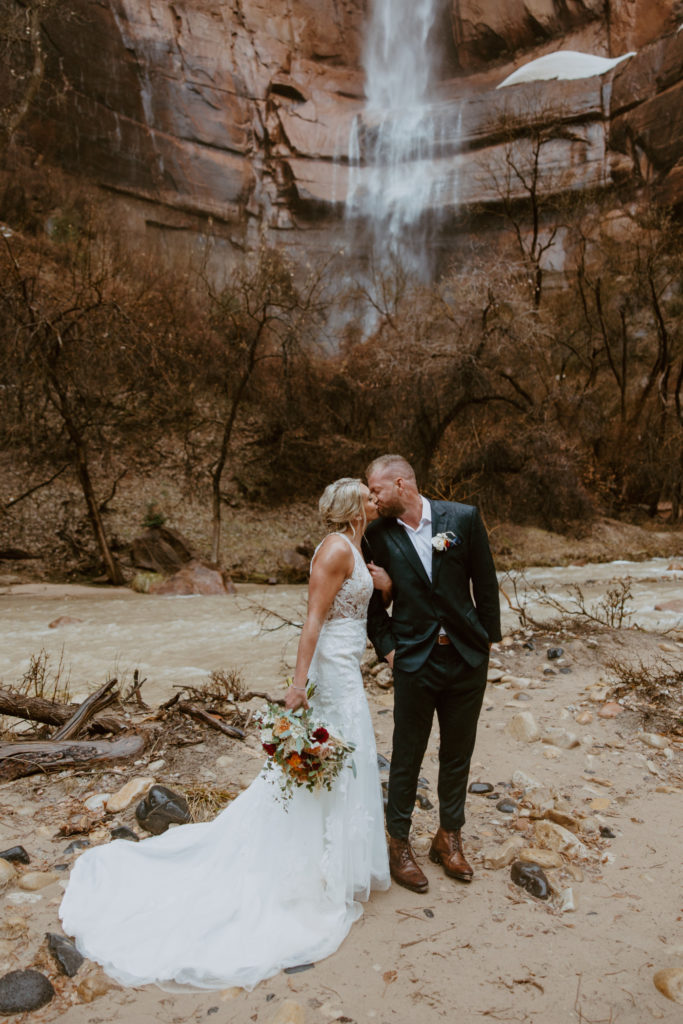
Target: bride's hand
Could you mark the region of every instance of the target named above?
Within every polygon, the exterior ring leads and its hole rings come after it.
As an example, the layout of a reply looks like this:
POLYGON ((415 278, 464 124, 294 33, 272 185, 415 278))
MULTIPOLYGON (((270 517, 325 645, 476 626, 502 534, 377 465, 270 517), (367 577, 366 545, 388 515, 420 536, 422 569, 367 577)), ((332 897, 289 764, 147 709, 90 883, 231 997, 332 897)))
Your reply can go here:
POLYGON ((392 581, 386 570, 372 562, 367 562, 367 567, 372 577, 374 588, 381 592, 386 606, 392 601, 392 581))
POLYGON ((294 711, 302 707, 308 710, 309 706, 306 696, 306 687, 297 687, 292 684, 288 688, 285 697, 285 709, 289 711, 294 711))

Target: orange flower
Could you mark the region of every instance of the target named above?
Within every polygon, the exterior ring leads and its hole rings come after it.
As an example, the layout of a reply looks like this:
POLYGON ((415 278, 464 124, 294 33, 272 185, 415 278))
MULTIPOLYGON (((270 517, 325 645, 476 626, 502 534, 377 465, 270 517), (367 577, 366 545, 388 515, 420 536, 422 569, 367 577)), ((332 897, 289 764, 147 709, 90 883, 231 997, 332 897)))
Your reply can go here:
POLYGON ((276 721, 272 727, 272 731, 275 736, 281 736, 285 733, 290 729, 290 724, 285 718, 281 718, 276 721))
POLYGON ((301 768, 303 764, 302 760, 299 754, 294 752, 287 757, 287 762, 290 767, 295 770, 301 768))

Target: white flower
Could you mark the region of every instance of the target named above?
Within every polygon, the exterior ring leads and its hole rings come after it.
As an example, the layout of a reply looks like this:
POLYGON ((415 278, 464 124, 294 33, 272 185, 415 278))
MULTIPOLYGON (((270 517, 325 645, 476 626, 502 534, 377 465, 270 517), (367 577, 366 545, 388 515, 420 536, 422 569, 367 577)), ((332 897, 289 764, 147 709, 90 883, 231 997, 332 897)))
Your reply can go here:
POLYGON ((440 551, 448 550, 451 547, 461 543, 461 541, 459 537, 451 531, 447 531, 435 535, 432 539, 431 543, 435 550, 440 551))

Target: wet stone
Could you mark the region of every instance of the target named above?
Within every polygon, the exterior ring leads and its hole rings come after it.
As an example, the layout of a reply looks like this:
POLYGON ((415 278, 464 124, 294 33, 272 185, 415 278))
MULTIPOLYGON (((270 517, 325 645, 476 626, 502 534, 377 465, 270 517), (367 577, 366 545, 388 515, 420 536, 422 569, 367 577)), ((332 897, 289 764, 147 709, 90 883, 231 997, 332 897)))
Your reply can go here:
POLYGON ((390 762, 383 754, 377 753, 377 759, 378 769, 381 771, 388 771, 390 767, 390 762))
POLYGON ((166 831, 170 824, 184 824, 192 821, 188 805, 184 797, 160 785, 154 785, 150 790, 146 797, 136 806, 135 815, 138 822, 144 829, 152 834, 157 835, 166 831))
POLYGON ((517 809, 517 805, 515 802, 508 799, 501 799, 496 805, 496 809, 503 813, 510 814, 515 813, 517 809))
POLYGON ((11 863, 20 863, 26 865, 30 863, 30 858, 27 852, 23 846, 15 846, 4 851, 0 852, 0 858, 11 863))
POLYGON ((569 666, 564 666, 559 669, 559 670, 561 674, 565 674, 565 675, 573 673, 572 672, 572 668, 569 666))
POLYGON ((486 794, 492 792, 494 788, 492 784, 487 782, 472 782, 468 788, 468 792, 475 794, 486 794))
POLYGON ((420 809, 424 810, 428 810, 433 809, 433 805, 425 793, 418 792, 416 799, 416 802, 420 809))
POLYGON ((600 826, 600 836, 603 838, 607 838, 612 839, 616 838, 616 834, 607 826, 600 826))
POLYGON ((75 840, 68 845, 63 852, 66 857, 80 850, 88 848, 91 844, 89 840, 86 839, 82 840, 75 840))
POLYGON ((564 655, 564 650, 560 647, 552 647, 547 650, 547 656, 548 660, 555 660, 560 658, 564 655))
POLYGON ((551 667, 547 667, 543 669, 543 674, 547 676, 553 675, 557 674, 555 669, 549 668, 551 667))
POLYGON ((50 1002, 56 993, 47 977, 33 969, 11 971, 0 978, 0 1014, 7 1015, 29 1012, 36 1010, 50 1002))
POLYGON ((544 900, 548 899, 550 892, 549 882, 543 870, 538 864, 519 861, 512 863, 510 877, 513 882, 537 898, 544 900))
POLYGON ((495 791, 493 792, 485 795, 485 799, 490 800, 497 800, 499 799, 501 794, 499 792, 495 791))
POLYGON ((73 977, 84 961, 84 957, 79 952, 72 941, 65 937, 55 933, 46 933, 47 946, 50 953, 57 964, 60 972, 69 977, 73 977))
POLYGON ((110 833, 112 839, 120 839, 135 842, 139 842, 139 837, 133 830, 126 826, 118 826, 111 830, 110 833))
POLYGON ((314 968, 315 964, 309 962, 285 968, 284 971, 285 974, 293 974, 302 972, 314 968))
POLYGON ((418 781, 418 788, 429 788, 429 783, 427 779, 423 776, 419 776, 418 781))
POLYGON ((434 912, 430 909, 425 907, 423 911, 426 918, 433 919, 434 917, 434 912))

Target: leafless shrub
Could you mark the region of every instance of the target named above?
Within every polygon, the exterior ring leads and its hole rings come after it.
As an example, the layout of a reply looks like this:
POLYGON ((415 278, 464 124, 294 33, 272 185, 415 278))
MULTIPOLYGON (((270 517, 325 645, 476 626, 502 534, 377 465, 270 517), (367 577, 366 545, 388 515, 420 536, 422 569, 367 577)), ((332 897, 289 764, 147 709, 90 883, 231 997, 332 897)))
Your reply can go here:
POLYGON ((67 703, 71 702, 70 685, 70 673, 65 668, 63 658, 63 649, 60 653, 56 666, 52 668, 50 655, 43 649, 38 654, 30 654, 28 667, 19 683, 15 688, 18 693, 33 697, 37 697, 59 703, 67 703))
POLYGON ((639 712, 646 723, 660 731, 683 735, 683 665, 677 666, 667 659, 661 657, 650 663, 645 663, 641 658, 636 662, 613 658, 606 661, 605 667, 616 676, 617 682, 612 691, 614 699, 625 698, 628 706, 639 712))
POLYGON ((517 615, 521 625, 538 627, 544 625, 530 615, 528 605, 533 601, 537 606, 555 611, 557 619, 564 620, 563 624, 569 627, 581 624, 587 624, 614 629, 626 628, 630 623, 633 613, 627 604, 632 597, 632 581, 628 579, 617 580, 597 601, 590 603, 579 584, 573 583, 568 585, 569 598, 565 601, 550 593, 545 585, 532 581, 525 572, 509 571, 502 576, 500 588, 511 609, 517 615))

